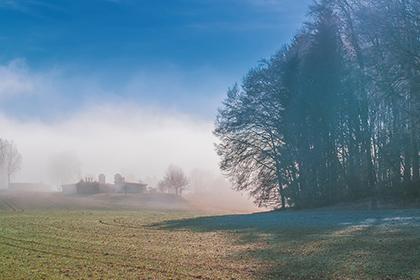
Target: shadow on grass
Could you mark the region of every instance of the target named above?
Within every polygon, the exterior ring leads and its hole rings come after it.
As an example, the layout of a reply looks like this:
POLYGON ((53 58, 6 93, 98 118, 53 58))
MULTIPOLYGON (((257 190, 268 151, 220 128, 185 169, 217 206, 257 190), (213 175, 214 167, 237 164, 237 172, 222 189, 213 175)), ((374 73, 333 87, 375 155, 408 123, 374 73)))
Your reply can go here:
POLYGON ((420 210, 342 211, 333 212, 325 211, 292 211, 259 213, 243 215, 236 215, 214 216, 168 221, 150 226, 162 230, 186 230, 196 232, 216 232, 233 234, 234 238, 232 242, 242 245, 249 245, 250 250, 242 250, 231 252, 230 256, 232 260, 240 259, 263 264, 259 270, 255 271, 254 278, 265 279, 420 279, 420 210))

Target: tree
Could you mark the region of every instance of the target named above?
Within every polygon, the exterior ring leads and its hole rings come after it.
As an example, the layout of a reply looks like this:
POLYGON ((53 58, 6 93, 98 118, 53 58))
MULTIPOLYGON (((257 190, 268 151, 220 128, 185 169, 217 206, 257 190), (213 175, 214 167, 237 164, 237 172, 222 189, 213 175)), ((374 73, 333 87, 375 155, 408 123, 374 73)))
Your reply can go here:
POLYGON ((177 196, 181 196, 182 195, 182 191, 187 187, 189 183, 188 179, 184 173, 182 169, 176 166, 169 166, 164 177, 158 184, 160 190, 174 190, 174 191, 177 196))
POLYGON ((8 144, 7 140, 3 139, 0 138, 0 166, 4 166, 5 162, 6 152, 7 144, 8 144))
POLYGON ((7 174, 5 166, 6 160, 5 161, 6 155, 7 142, 5 139, 1 139, 0 137, 0 180, 0 186, 8 184, 7 183, 7 174))
POLYGON ((282 66, 285 48, 270 60, 262 62, 259 67, 251 70, 245 78, 241 91, 237 85, 230 89, 217 117, 216 126, 214 133, 220 140, 217 146, 217 151, 222 159, 220 166, 223 171, 227 174, 236 190, 245 191, 250 191, 259 206, 286 206, 286 200, 283 194, 284 186, 284 169, 280 157, 283 141, 282 129, 283 97, 283 91, 277 91, 281 86, 276 73, 282 66))
POLYGON ((17 148, 14 142, 4 139, 0 139, 0 166, 6 176, 7 181, 7 185, 10 185, 12 175, 14 175, 21 167, 22 157, 17 148))
POLYGON ((236 86, 228 91, 228 96, 219 112, 216 124, 215 134, 221 139, 216 149, 222 158, 221 168, 231 179, 236 190, 249 190, 260 206, 285 207, 292 204, 306 203, 321 204, 335 199, 334 188, 338 181, 335 174, 340 172, 337 156, 335 138, 339 124, 338 112, 340 105, 339 101, 343 68, 341 45, 334 13, 328 7, 316 6, 313 11, 317 20, 298 36, 290 47, 284 48, 269 60, 249 72, 245 78, 241 89, 236 86))
POLYGON ((17 172, 21 167, 22 159, 22 157, 13 141, 11 142, 6 141, 4 151, 4 161, 7 177, 7 182, 9 186, 11 181, 11 176, 17 172))
POLYGON ((215 134, 219 139, 216 149, 221 159, 220 167, 233 183, 233 189, 250 192, 259 206, 286 207, 313 207, 351 199, 371 198, 374 206, 379 195, 402 195, 413 192, 420 196, 420 70, 420 2, 413 0, 319 0, 310 7, 310 19, 296 36, 293 41, 270 59, 264 61, 246 75, 242 84, 229 89, 216 120, 215 134))

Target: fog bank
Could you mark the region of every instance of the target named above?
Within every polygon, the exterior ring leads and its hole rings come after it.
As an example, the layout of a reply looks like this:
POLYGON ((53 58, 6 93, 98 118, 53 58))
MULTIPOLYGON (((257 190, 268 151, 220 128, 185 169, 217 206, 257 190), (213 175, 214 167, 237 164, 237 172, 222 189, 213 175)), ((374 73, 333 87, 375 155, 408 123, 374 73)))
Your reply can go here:
MULTIPOLYGON (((214 102, 223 87, 218 83, 203 84, 199 78, 193 86, 186 83, 185 77, 172 68, 158 74, 154 72, 138 70, 125 80, 118 83, 112 82, 105 73, 88 73, 74 72, 62 66, 35 71, 28 66, 24 59, 16 59, 0 66, 0 101, 0 127, 2 128, 0 137, 13 140, 23 157, 21 170, 12 176, 12 182, 27 182, 48 184, 57 190, 61 184, 73 183, 84 177, 96 177, 101 173, 105 174, 108 182, 112 182, 114 174, 120 173, 129 181, 142 181, 154 188, 164 174, 169 165, 176 165, 182 168, 191 181, 189 192, 206 194, 213 193, 217 197, 235 197, 242 201, 244 197, 230 189, 230 184, 222 176, 218 168, 218 159, 214 149, 215 138, 212 133, 214 116, 195 114, 194 111, 216 112, 214 102), (195 97, 197 91, 203 91, 200 97, 195 97)), ((210 77, 215 75, 206 72, 204 73, 189 73, 194 76, 210 77)))
POLYGON ((24 181, 40 181, 53 183, 51 164, 56 157, 71 157, 80 162, 81 175, 88 176, 95 176, 100 173, 105 173, 110 179, 113 174, 120 172, 133 179, 139 179, 149 177, 161 177, 168 164, 176 164, 184 168, 187 172, 193 169, 217 170, 217 158, 213 148, 212 123, 194 120, 181 114, 160 111, 119 104, 97 106, 76 114, 66 120, 46 122, 31 120, 26 121, 8 118, 4 116, 0 117, 0 123, 3 137, 14 140, 24 158, 21 171, 16 175, 15 180, 24 181))

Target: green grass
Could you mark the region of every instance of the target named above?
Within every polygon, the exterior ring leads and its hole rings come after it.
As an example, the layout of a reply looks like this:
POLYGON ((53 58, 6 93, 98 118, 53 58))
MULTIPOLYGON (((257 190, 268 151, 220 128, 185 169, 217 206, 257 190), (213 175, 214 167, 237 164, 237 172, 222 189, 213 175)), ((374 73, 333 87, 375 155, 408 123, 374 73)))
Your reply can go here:
POLYGON ((310 211, 203 217, 198 214, 184 211, 81 211, 64 211, 60 210, 40 211, 31 210, 23 212, 0 212, 0 279, 420 279, 420 210, 356 211, 327 212, 323 211, 310 211))

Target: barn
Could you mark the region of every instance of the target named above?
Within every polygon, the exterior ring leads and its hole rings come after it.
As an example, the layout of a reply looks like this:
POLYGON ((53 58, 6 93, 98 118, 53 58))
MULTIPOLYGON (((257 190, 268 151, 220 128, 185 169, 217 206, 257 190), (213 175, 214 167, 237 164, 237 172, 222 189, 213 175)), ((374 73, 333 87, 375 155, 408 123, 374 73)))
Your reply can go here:
POLYGON ((100 192, 100 186, 99 182, 89 181, 80 181, 80 182, 76 184, 76 192, 79 194, 95 194, 100 192))
POLYGON ((100 180, 95 181, 91 178, 87 178, 75 184, 68 184, 62 185, 62 192, 67 195, 76 194, 85 194, 108 193, 142 193, 146 192, 147 184, 134 182, 126 182, 124 177, 117 173, 114 178, 114 184, 106 183, 104 174, 100 174, 98 178, 100 180))
POLYGON ((142 193, 146 192, 146 187, 147 185, 142 183, 138 183, 124 182, 122 186, 120 192, 129 193, 142 193))
POLYGON ((76 184, 65 184, 61 186, 62 192, 62 193, 67 195, 76 194, 77 192, 76 184))

